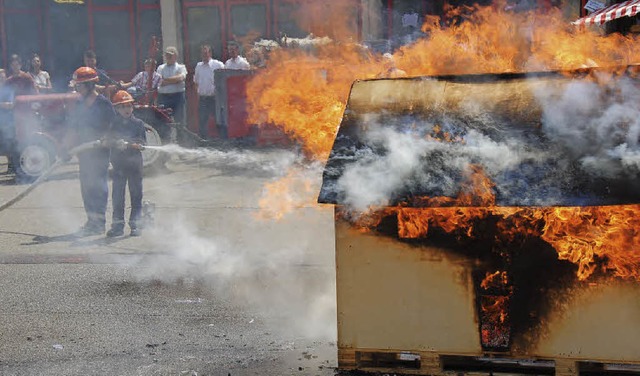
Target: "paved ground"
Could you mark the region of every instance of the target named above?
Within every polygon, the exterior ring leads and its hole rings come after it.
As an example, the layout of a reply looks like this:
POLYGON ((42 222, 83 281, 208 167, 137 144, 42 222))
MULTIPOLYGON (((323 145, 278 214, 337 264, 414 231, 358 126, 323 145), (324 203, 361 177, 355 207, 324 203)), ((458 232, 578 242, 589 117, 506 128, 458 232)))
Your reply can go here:
MULTIPOLYGON (((145 198, 156 203, 155 224, 138 238, 125 237, 110 239, 100 236, 78 239, 68 236, 85 221, 80 199, 76 163, 65 166, 18 204, 0 213, 0 375, 334 375, 336 362, 333 208, 314 205, 322 170, 300 162, 294 153, 281 150, 216 151, 212 150, 172 156, 165 171, 145 178, 145 198), (293 169, 312 180, 308 191, 300 178, 281 185, 264 186, 293 169), (272 216, 285 210, 284 202, 297 206, 278 220, 272 216), (260 209, 260 199, 274 211, 260 209)), ((14 184, 10 175, 0 175, 0 205, 28 186, 14 184)), ((1 160, 0 171, 6 170, 6 161, 1 160)))

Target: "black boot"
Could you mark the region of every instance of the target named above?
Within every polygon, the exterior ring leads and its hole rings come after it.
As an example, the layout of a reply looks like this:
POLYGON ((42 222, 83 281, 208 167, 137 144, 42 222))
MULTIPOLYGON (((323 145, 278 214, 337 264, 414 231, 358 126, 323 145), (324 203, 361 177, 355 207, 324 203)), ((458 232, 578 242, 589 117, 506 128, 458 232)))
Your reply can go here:
POLYGON ((84 237, 104 234, 105 229, 103 224, 87 221, 75 234, 75 236, 80 237, 84 237))
POLYGON ((113 237, 122 236, 124 233, 124 226, 119 224, 114 224, 106 234, 107 237, 113 237))

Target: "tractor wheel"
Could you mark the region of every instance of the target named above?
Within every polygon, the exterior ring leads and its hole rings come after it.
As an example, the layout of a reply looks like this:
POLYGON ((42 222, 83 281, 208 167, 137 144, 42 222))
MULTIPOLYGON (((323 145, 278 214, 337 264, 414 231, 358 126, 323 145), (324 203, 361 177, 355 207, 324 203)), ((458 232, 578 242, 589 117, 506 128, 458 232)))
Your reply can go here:
MULTIPOLYGON (((146 148, 142 151, 143 161, 143 167, 147 170, 154 170, 163 168, 165 164, 168 159, 168 154, 162 151, 146 148)), ((162 140, 158 132, 151 126, 145 123, 146 139, 146 144, 149 146, 162 146, 162 140)))
POLYGON ((24 182, 29 182, 35 180, 50 168, 54 163, 56 159, 56 149, 51 141, 40 139, 35 141, 29 142, 20 147, 13 160, 17 180, 24 182))

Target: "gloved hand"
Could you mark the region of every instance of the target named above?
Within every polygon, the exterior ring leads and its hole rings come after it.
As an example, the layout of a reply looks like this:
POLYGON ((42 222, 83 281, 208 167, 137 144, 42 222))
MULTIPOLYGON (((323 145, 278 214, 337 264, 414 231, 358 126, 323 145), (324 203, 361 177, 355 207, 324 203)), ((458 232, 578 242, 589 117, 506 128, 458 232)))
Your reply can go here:
POLYGON ((126 150, 128 146, 128 143, 125 141, 121 139, 116 141, 115 142, 115 148, 117 148, 119 150, 126 150))
POLYGON ((139 150, 144 150, 144 145, 136 143, 130 143, 128 144, 129 148, 139 150))

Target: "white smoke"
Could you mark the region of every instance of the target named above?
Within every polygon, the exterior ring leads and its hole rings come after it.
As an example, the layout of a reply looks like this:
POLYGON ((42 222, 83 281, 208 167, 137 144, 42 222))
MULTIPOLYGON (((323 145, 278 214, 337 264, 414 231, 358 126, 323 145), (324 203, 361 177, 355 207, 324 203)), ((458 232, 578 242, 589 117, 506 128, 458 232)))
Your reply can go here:
POLYGON ((508 123, 505 129, 495 128, 496 120, 478 103, 467 100, 458 112, 472 117, 473 124, 467 124, 465 119, 452 119, 450 124, 440 122, 438 126, 455 135, 457 126, 459 139, 448 142, 427 137, 434 129, 434 124, 421 120, 415 115, 399 115, 394 118, 382 113, 361 114, 362 131, 359 135, 361 141, 369 147, 357 149, 338 180, 336 189, 344 195, 339 201, 359 212, 367 211, 371 207, 384 206, 399 193, 427 191, 454 198, 459 193, 460 181, 453 179, 471 165, 481 165, 489 179, 501 181, 502 196, 519 196, 530 205, 550 205, 563 197, 562 187, 571 186, 571 175, 562 173, 563 169, 572 172, 570 163, 577 162, 584 171, 594 177, 634 179, 640 171, 640 89, 630 78, 623 78, 602 82, 576 80, 564 85, 534 85, 534 96, 538 102, 531 105, 541 109, 541 138, 533 143, 527 137, 517 132, 510 136, 508 123), (554 180, 554 187, 540 187, 528 192, 529 187, 520 174, 532 174, 554 180), (568 160, 557 160, 561 155, 568 160), (519 171, 521 163, 526 170, 519 171))
POLYGON ((496 175, 507 169, 517 165, 526 159, 545 159, 545 155, 527 150, 514 138, 498 142, 475 130, 471 130, 458 142, 444 142, 419 136, 425 131, 428 135, 434 124, 422 124, 420 134, 400 130, 371 122, 375 118, 369 113, 368 131, 362 140, 369 145, 373 145, 376 150, 367 149, 354 156, 355 162, 347 167, 338 181, 338 189, 344 192, 344 204, 359 212, 365 212, 371 207, 388 205, 390 197, 407 185, 409 179, 420 187, 428 189, 442 190, 444 195, 455 196, 460 187, 451 177, 450 171, 464 171, 472 164, 481 164, 489 175, 496 175), (434 162, 424 170, 423 166, 430 161, 434 162), (385 150, 380 154, 378 150, 385 150))
POLYGON ((605 178, 630 177, 638 172, 637 156, 640 151, 638 147, 640 132, 640 92, 636 83, 628 77, 623 77, 614 79, 603 77, 602 82, 574 81, 556 95, 551 95, 547 92, 536 92, 543 110, 543 125, 545 134, 562 145, 580 162, 582 167, 591 174, 605 178))
MULTIPOLYGON (((234 175, 217 175, 215 180, 187 182, 174 189, 168 187, 144 193, 153 198, 157 206, 155 227, 145 231, 144 236, 151 240, 153 253, 137 260, 137 264, 146 271, 138 276, 140 281, 159 281, 167 284, 194 281, 211 290, 221 299, 233 301, 246 306, 248 310, 258 312, 273 332, 282 331, 315 340, 335 340, 335 273, 333 261, 333 210, 309 204, 316 202, 321 172, 316 166, 309 169, 317 181, 306 194, 314 196, 303 200, 303 192, 292 192, 291 201, 307 204, 293 210, 286 216, 277 221, 259 218, 258 202, 265 179, 265 171, 275 180, 294 168, 306 172, 298 155, 289 151, 275 150, 266 153, 241 151, 189 150, 171 146, 178 163, 192 163, 197 160, 214 170, 242 172, 246 175, 245 184, 255 181, 251 186, 233 187, 234 175), (196 183, 211 186, 212 203, 207 207, 192 207, 185 200, 196 183)), ((298 179, 306 179, 305 174, 301 174, 298 179)))

